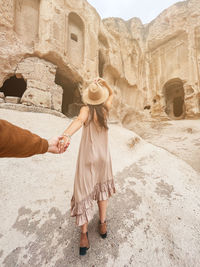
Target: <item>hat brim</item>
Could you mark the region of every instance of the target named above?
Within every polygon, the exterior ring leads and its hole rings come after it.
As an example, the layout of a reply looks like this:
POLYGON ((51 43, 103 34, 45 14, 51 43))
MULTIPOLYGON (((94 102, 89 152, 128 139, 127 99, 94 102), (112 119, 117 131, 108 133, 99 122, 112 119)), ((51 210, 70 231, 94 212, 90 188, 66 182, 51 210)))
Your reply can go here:
POLYGON ((102 97, 101 98, 97 100, 93 100, 88 97, 88 88, 84 90, 82 97, 82 99, 85 104, 94 105, 99 105, 103 103, 108 99, 109 95, 109 93, 107 89, 102 87, 103 91, 102 93, 102 97))

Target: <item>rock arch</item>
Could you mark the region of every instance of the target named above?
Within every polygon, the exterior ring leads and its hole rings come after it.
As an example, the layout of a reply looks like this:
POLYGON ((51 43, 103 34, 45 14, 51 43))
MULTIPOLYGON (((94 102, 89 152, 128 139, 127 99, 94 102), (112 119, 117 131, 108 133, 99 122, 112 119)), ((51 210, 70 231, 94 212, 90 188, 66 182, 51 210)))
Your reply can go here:
POLYGON ((80 67, 83 61, 84 55, 84 23, 80 16, 77 14, 73 12, 71 12, 68 17, 68 52, 70 60, 72 64, 78 67, 80 67))
POLYGON ((18 35, 25 43, 29 44, 33 44, 33 43, 38 36, 39 22, 39 12, 40 0, 16 0, 15 7, 15 30, 18 35))
POLYGON ((184 91, 183 82, 181 79, 177 78, 169 80, 163 87, 165 102, 165 111, 170 118, 175 119, 183 119, 185 116, 185 95, 184 91))

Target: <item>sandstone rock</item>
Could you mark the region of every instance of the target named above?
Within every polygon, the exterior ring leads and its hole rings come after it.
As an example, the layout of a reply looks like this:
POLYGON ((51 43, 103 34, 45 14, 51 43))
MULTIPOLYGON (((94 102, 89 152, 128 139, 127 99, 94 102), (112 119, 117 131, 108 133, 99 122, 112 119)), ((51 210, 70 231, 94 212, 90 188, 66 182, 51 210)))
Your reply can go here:
POLYGON ((45 83, 46 85, 53 84, 54 84, 55 77, 56 71, 56 66, 50 62, 36 57, 30 57, 23 60, 23 61, 18 64, 17 69, 15 73, 18 74, 22 74, 25 79, 33 82, 36 81, 38 82, 38 86, 40 86, 39 83, 41 83, 43 84, 42 89, 45 83))
POLYGON ((0 98, 0 103, 5 103, 5 100, 2 98, 0 98))
POLYGON ((53 85, 55 86, 52 86, 50 90, 52 98, 52 107, 54 110, 61 111, 62 105, 63 91, 62 87, 58 85, 53 85))
POLYGON ((48 92, 40 90, 34 88, 30 88, 26 90, 21 100, 21 102, 22 104, 33 105, 46 108, 51 108, 51 94, 48 92))
POLYGON ((199 51, 196 55, 192 50, 198 45, 200 33, 199 29, 200 21, 200 16, 195 16, 191 19, 191 15, 196 9, 196 14, 200 12, 200 2, 191 0, 189 1, 174 5, 160 14, 154 21, 146 25, 142 25, 140 21, 133 19, 127 22, 120 19, 110 18, 102 21, 109 34, 105 34, 109 45, 114 49, 109 49, 110 53, 106 54, 107 50, 104 45, 101 56, 104 60, 102 74, 110 81, 112 85, 122 92, 122 96, 127 104, 136 106, 132 98, 137 99, 136 110, 142 111, 146 102, 153 102, 155 94, 161 96, 154 105, 151 112, 152 116, 159 118, 163 118, 168 116, 174 119, 177 119, 190 116, 191 117, 199 112, 200 106, 194 98, 191 102, 188 98, 184 98, 184 94, 200 92, 200 84, 198 67, 199 63, 199 51), (179 95, 173 94, 179 87, 179 95), (116 57, 121 60, 121 63, 117 63, 116 57), (112 72, 110 67, 108 68, 108 63, 112 68, 112 72), (198 62, 194 66, 193 62, 198 62), (119 76, 121 81, 119 84, 119 76), (122 79, 123 75, 125 79, 122 79), (165 116, 161 115, 165 113, 165 116))
MULTIPOLYGON (((50 108, 65 112, 67 108, 62 110, 62 106, 68 105, 74 97, 74 93, 80 85, 84 88, 95 76, 100 76, 106 79, 116 92, 116 97, 121 105, 115 105, 112 112, 113 118, 120 117, 122 121, 129 109, 123 108, 125 104, 139 113, 143 113, 143 118, 149 119, 149 114, 154 118, 161 119, 176 119, 194 117, 200 114, 200 104, 197 96, 200 91, 200 79, 199 75, 200 61, 200 12, 200 1, 190 0, 178 3, 165 10, 151 23, 143 25, 139 18, 133 18, 128 21, 117 18, 110 18, 102 20, 93 7, 86 0, 81 0, 74 5, 76 1, 68 0, 39 1, 3 0, 0 9, 1 22, 0 37, 1 42, 0 49, 0 86, 11 75, 24 78, 27 83, 27 90, 33 88, 45 92, 42 97, 47 96, 46 105, 50 108), (63 87, 63 94, 53 89, 56 85, 63 87), (148 104, 152 107, 150 113, 143 110, 148 104), (49 105, 49 93, 51 97, 51 105, 49 105), (27 16, 31 22, 27 23, 27 16), (123 111, 123 116, 119 113, 123 111)), ((36 98, 33 105, 40 106, 40 99, 36 98)), ((26 94, 27 105, 33 102, 26 94)))
POLYGON ((27 88, 34 88, 44 91, 49 91, 50 89, 49 85, 46 83, 44 83, 40 81, 28 79, 27 82, 27 88))
POLYGON ((5 99, 6 104, 7 103, 16 104, 20 103, 20 98, 18 97, 6 96, 5 99))
POLYGON ((0 92, 0 98, 3 99, 5 98, 5 96, 3 92, 0 92))
POLYGON ((137 144, 141 141, 139 137, 136 136, 136 137, 130 139, 128 143, 127 142, 128 147, 132 149, 133 148, 137 145, 135 144, 137 144))

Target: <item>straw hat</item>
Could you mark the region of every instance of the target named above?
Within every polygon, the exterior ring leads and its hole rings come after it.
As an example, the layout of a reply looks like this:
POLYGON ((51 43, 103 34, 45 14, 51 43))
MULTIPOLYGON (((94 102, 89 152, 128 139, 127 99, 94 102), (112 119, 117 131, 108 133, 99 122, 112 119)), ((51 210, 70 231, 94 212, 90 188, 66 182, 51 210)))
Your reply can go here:
POLYGON ((94 105, 99 105, 105 102, 107 99, 109 95, 107 88, 102 87, 100 84, 96 83, 91 83, 84 91, 82 97, 83 101, 85 104, 94 105))

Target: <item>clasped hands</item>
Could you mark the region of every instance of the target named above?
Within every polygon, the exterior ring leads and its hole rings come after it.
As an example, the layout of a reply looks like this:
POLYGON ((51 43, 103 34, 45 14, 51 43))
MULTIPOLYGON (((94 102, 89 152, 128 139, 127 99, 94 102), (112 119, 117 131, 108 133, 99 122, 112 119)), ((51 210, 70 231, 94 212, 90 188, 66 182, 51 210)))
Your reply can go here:
POLYGON ((67 149, 70 143, 70 139, 68 139, 64 136, 60 136, 58 137, 54 137, 48 140, 48 151, 46 151, 52 153, 56 154, 59 154, 64 153, 67 149))

